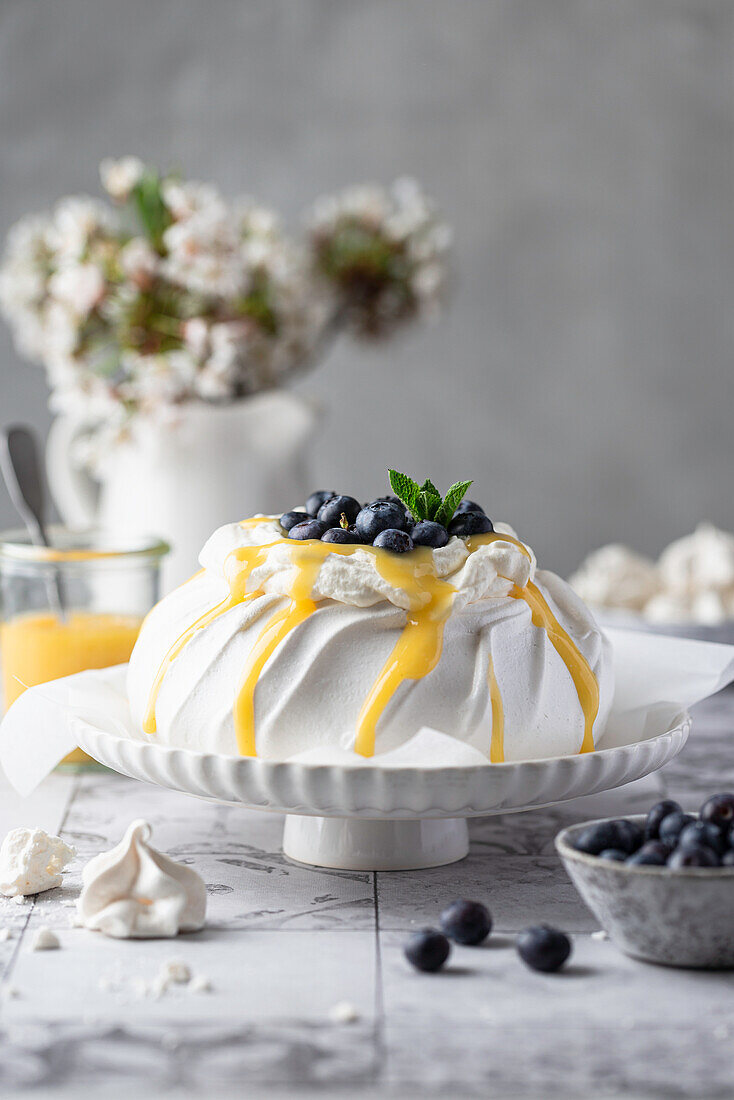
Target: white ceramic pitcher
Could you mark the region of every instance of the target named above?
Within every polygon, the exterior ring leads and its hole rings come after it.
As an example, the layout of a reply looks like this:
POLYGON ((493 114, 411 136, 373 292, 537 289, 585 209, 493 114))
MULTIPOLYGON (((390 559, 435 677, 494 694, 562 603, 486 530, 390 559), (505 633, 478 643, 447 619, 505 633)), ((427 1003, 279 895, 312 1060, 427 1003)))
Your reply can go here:
POLYGON ((118 445, 106 459, 100 482, 93 479, 72 461, 74 441, 86 429, 82 421, 64 417, 55 420, 47 441, 47 471, 52 495, 64 522, 73 528, 98 524, 122 537, 156 534, 172 544, 172 553, 163 568, 162 591, 167 592, 197 571, 199 550, 216 527, 259 512, 277 513, 303 503, 311 486, 305 452, 318 418, 315 406, 289 391, 270 391, 225 407, 192 402, 182 407, 180 422, 169 428, 140 425, 134 440, 118 445))

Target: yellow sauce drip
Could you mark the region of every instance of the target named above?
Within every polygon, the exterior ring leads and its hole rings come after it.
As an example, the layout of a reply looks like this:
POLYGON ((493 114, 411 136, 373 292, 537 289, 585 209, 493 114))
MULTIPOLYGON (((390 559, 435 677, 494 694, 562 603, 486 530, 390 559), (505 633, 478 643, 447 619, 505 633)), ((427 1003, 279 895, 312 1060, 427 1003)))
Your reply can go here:
POLYGON ((489 658, 487 677, 490 695, 492 720, 490 751, 490 763, 504 763, 504 711, 502 699, 495 673, 491 654, 489 658))
POLYGON ((310 541, 304 545, 308 555, 297 563, 296 574, 288 607, 278 612, 267 622, 249 656, 238 688, 234 709, 234 723, 238 746, 241 756, 256 756, 256 743, 254 701, 255 690, 262 670, 266 662, 290 631, 303 622, 316 610, 316 604, 311 597, 313 586, 325 555, 308 552, 310 541))
POLYGON ((596 678, 586 659, 573 641, 557 620, 539 589, 534 583, 529 581, 524 590, 514 586, 510 593, 510 597, 524 600, 530 609, 532 621, 536 627, 544 629, 552 644, 565 664, 574 683, 585 720, 584 735, 580 753, 594 751, 593 726, 599 710, 599 690, 596 678))
POLYGON ((416 591, 426 598, 422 607, 407 612, 407 622, 394 648, 367 697, 358 717, 355 751, 364 756, 370 756, 374 753, 377 723, 385 708, 399 686, 407 679, 418 680, 424 677, 436 667, 442 652, 444 623, 450 615, 455 589, 450 583, 436 576, 430 549, 420 548, 411 554, 412 562, 407 562, 394 556, 379 561, 377 567, 383 577, 394 586, 403 588, 413 595, 416 591))
MULTIPOLYGON (((405 557, 369 546, 355 546, 277 538, 267 545, 237 548, 228 557, 224 569, 230 592, 224 600, 198 618, 169 649, 153 682, 143 728, 148 735, 156 732, 155 708, 160 687, 171 664, 197 632, 241 602, 263 595, 262 589, 247 592, 247 584, 253 570, 265 562, 271 549, 279 545, 289 545, 294 575, 287 606, 270 616, 254 645, 241 676, 234 705, 234 722, 239 752, 246 756, 256 755, 256 739, 254 698, 257 684, 265 664, 289 633, 317 609, 311 594, 320 568, 329 555, 352 556, 357 550, 370 554, 381 577, 389 584, 408 593, 412 606, 403 630, 362 707, 357 722, 355 751, 367 757, 374 753, 377 723, 396 690, 406 679, 419 680, 433 671, 441 657, 444 625, 451 612, 455 590, 451 582, 437 577, 431 549, 417 548, 405 557)), ((544 627, 574 679, 587 722, 582 752, 594 747, 590 732, 598 709, 598 688, 592 671, 568 635, 557 622, 536 586, 530 583, 525 590, 514 586, 509 595, 528 601, 534 624, 544 627)), ((491 762, 504 760, 503 740, 504 720, 501 698, 490 661, 489 679, 493 720, 491 762)), ((510 542, 529 558, 529 551, 517 538, 499 531, 466 539, 469 552, 496 541, 510 542)), ((242 527, 256 526, 274 517, 253 517, 240 523, 242 527)))
MULTIPOLYGON (((182 651, 193 636, 201 629, 246 599, 261 594, 257 592, 250 594, 246 593, 246 584, 252 570, 264 561, 266 547, 255 547, 249 561, 232 574, 228 569, 227 574, 230 591, 228 596, 214 607, 199 617, 174 643, 167 652, 156 675, 149 695, 148 704, 143 721, 143 730, 147 735, 155 734, 157 730, 156 717, 156 705, 163 680, 171 664, 182 651)), ((201 574, 196 574, 192 580, 201 574)))

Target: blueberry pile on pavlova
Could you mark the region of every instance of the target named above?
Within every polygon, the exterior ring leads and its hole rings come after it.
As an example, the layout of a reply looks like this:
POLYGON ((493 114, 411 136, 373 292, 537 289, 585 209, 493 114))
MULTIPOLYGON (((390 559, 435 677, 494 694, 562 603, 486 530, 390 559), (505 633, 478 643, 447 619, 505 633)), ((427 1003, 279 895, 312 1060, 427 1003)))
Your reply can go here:
POLYGON ((362 505, 353 496, 340 494, 332 490, 319 490, 309 496, 304 510, 289 511, 281 516, 280 523, 289 538, 297 540, 315 539, 332 543, 376 546, 397 553, 409 552, 417 546, 439 548, 446 545, 452 535, 465 537, 493 532, 493 525, 479 504, 463 499, 472 481, 454 483, 443 498, 430 479, 426 479, 420 486, 406 475, 390 469, 389 476, 394 495, 381 496, 362 505))

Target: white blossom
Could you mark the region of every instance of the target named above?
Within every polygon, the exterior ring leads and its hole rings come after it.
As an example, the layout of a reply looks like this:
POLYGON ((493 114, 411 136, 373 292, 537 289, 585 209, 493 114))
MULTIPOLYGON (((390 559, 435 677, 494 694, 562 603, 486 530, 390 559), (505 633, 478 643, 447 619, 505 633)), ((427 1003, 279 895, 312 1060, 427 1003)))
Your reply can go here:
POLYGON ((120 266, 124 274, 140 287, 147 286, 159 267, 160 258, 153 248, 144 238, 138 237, 131 239, 120 251, 120 266))
POLYGON ((89 263, 64 265, 49 280, 49 289, 52 296, 65 305, 79 318, 85 318, 100 302, 105 295, 106 284, 103 274, 95 264, 89 263))
POLYGON ((99 201, 82 196, 74 196, 60 201, 55 209, 52 222, 47 235, 48 242, 57 254, 58 263, 77 261, 83 258, 93 238, 99 234, 113 231, 114 220, 109 210, 99 201))
POLYGON ((112 158, 104 158, 100 165, 100 176, 102 185, 109 195, 117 201, 125 201, 141 178, 145 169, 144 163, 136 156, 129 155, 118 159, 112 158))

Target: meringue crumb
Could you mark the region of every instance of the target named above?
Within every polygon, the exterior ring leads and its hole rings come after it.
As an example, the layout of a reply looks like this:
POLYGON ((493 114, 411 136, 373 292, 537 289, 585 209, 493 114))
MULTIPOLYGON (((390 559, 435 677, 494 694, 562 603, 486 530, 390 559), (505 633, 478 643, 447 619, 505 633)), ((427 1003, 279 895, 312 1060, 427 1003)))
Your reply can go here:
POLYGON ((170 982, 178 984, 186 984, 191 980, 192 974, 191 970, 187 964, 182 960, 178 959, 171 959, 166 962, 161 971, 160 977, 164 977, 170 982))
POLYGON ((31 896, 29 895, 17 894, 12 897, 12 901, 17 905, 24 905, 30 902, 31 896))
POLYGON ((591 933, 591 939, 598 941, 608 941, 609 937, 608 933, 604 930, 599 930, 591 933))
POLYGON ((36 951, 57 949, 61 947, 60 941, 57 935, 50 929, 44 926, 38 929, 33 938, 31 945, 31 950, 36 951))
POLYGON ((190 980, 188 987, 188 991, 195 994, 211 992, 213 988, 212 984, 209 978, 204 975, 196 975, 190 980))
POLYGON ((11 929, 6 927, 0 929, 0 942, 4 942, 10 940, 12 937, 11 929))
POLYGON ((347 1001, 342 1001, 334 1004, 328 1011, 328 1016, 331 1022, 338 1024, 348 1024, 356 1022, 360 1018, 360 1014, 355 1005, 347 1001))

